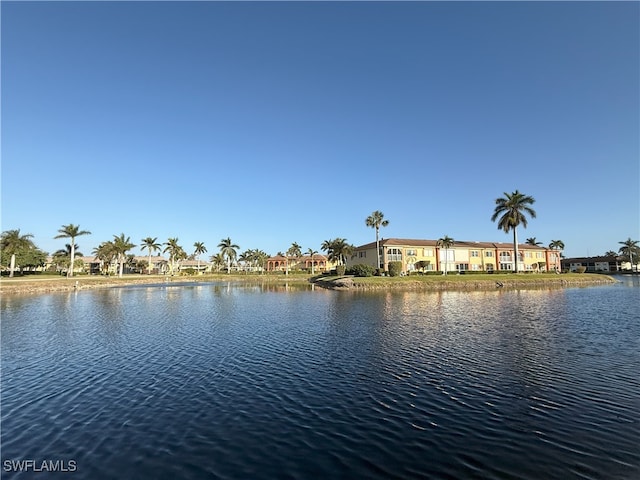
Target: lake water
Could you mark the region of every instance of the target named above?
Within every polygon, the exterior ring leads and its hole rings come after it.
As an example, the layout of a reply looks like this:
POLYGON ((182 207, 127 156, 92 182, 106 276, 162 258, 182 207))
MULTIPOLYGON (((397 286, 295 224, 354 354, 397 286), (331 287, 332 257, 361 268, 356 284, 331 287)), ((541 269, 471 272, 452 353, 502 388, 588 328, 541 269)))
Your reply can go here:
POLYGON ((282 288, 227 284, 133 287, 1 299, 1 450, 3 478, 175 479, 297 479, 320 478, 391 479, 423 478, 448 479, 639 479, 640 475, 640 288, 637 277, 620 277, 619 285, 582 288, 476 292, 345 292, 306 287, 282 288), (74 471, 42 476, 41 469, 74 471))

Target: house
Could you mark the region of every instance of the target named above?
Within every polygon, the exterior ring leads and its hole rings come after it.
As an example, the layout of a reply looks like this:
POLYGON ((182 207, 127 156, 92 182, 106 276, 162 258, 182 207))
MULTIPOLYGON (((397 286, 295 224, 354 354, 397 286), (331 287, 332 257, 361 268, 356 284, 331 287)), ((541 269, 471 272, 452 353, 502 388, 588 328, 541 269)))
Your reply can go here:
MULTIPOLYGON (((409 273, 416 271, 428 272, 435 271, 461 272, 470 271, 486 272, 497 271, 514 271, 514 259, 513 244, 500 242, 454 241, 453 245, 446 249, 437 245, 437 240, 407 239, 390 238, 379 240, 380 265, 383 270, 388 270, 389 262, 398 261, 402 263, 402 272, 409 273)), ((526 244, 518 244, 518 270, 525 272, 560 271, 560 252, 543 247, 526 244)), ((347 267, 358 264, 364 264, 377 267, 376 243, 372 242, 355 248, 351 257, 347 262, 347 267)))
POLYGON ((212 263, 202 260, 183 260, 179 262, 178 267, 178 272, 182 272, 188 269, 192 269, 196 274, 203 274, 211 271, 212 267, 212 263))
POLYGON ((287 270, 287 261, 289 271, 294 270, 300 270, 311 271, 313 265, 313 270, 317 273, 326 271, 334 266, 331 262, 329 262, 326 256, 321 254, 314 254, 313 258, 308 255, 303 255, 299 257, 287 257, 280 255, 269 257, 266 261, 266 270, 271 272, 276 271, 281 271, 283 272, 287 270))
MULTIPOLYGON (((562 259, 562 271, 576 272, 581 267, 585 267, 585 272, 617 272, 624 269, 624 262, 623 257, 617 256, 598 256, 594 257, 588 257, 566 258, 562 259)), ((628 266, 630 262, 626 262, 628 266)))

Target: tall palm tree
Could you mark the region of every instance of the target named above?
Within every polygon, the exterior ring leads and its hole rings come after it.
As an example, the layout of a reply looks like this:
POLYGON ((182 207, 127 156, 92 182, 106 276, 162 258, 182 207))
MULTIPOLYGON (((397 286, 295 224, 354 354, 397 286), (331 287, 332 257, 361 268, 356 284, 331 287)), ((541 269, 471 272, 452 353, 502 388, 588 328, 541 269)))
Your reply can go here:
POLYGON ((539 246, 543 244, 543 242, 537 241, 536 237, 531 237, 526 239, 525 244, 533 246, 539 246))
POLYGON ((143 250, 148 249, 148 273, 150 276, 152 269, 152 265, 151 258, 153 253, 161 250, 161 244, 157 242, 157 237, 152 238, 147 236, 146 238, 142 239, 140 249, 143 250))
POLYGON ((240 247, 237 245, 232 243, 231 239, 229 237, 225 239, 222 239, 218 246, 221 250, 220 249, 220 254, 226 259, 227 265, 227 273, 230 274, 231 261, 235 260, 237 255, 237 251, 240 247))
POLYGON ((171 275, 175 274, 175 262, 179 261, 186 257, 186 253, 182 247, 178 243, 178 238, 177 237, 173 238, 169 238, 167 242, 164 243, 165 247, 163 253, 169 253, 170 267, 171 275))
POLYGON ((445 255, 444 268, 443 275, 447 275, 448 254, 448 250, 455 244, 454 239, 446 235, 437 240, 436 246, 443 248, 445 251, 445 255))
POLYGON ((632 240, 630 237, 626 240, 618 243, 622 245, 619 250, 620 253, 626 254, 629 258, 631 266, 631 271, 633 271, 634 264, 633 261, 633 256, 634 254, 638 255, 640 248, 638 240, 632 240))
POLYGON ((119 277, 123 277, 123 271, 124 263, 127 258, 127 252, 136 246, 135 244, 131 243, 129 236, 125 238, 125 234, 123 233, 119 236, 114 235, 113 244, 113 248, 118 260, 119 264, 119 277))
POLYGON ((306 253, 306 254, 310 256, 311 260, 311 274, 314 275, 314 255, 318 253, 318 251, 314 250, 311 248, 309 248, 306 253))
POLYGON ((604 256, 609 257, 617 257, 618 255, 618 253, 614 251, 609 250, 604 253, 604 256))
POLYGON ((71 244, 70 261, 70 267, 67 271, 67 276, 69 277, 73 276, 73 267, 75 259, 75 238, 79 236, 91 234, 91 232, 86 230, 80 230, 79 225, 68 224, 70 225, 64 225, 58 230, 59 234, 54 237, 54 239, 65 238, 71 238, 70 246, 71 244))
POLYGON ((5 255, 10 255, 10 273, 9 277, 13 277, 15 269, 16 255, 22 251, 35 247, 32 240, 33 236, 32 234, 20 234, 20 229, 10 230, 2 232, 0 239, 0 247, 5 255))
POLYGON ((384 227, 388 226, 389 222, 388 220, 384 220, 384 214, 380 211, 374 211, 370 216, 366 218, 366 224, 368 227, 375 228, 376 238, 377 265, 377 268, 380 269, 380 262, 379 239, 379 231, 380 227, 384 227))
POLYGON ((207 252, 207 248, 205 246, 203 242, 195 242, 194 245, 195 251, 194 249, 194 254, 197 258, 198 264, 198 273, 200 273, 200 260, 199 256, 207 252))
POLYGON ((514 272, 518 273, 518 262, 519 256, 518 251, 517 228, 521 224, 525 229, 527 226, 527 218, 525 214, 531 215, 531 218, 536 218, 536 212, 530 207, 536 201, 532 196, 524 195, 517 190, 511 194, 504 192, 505 197, 498 198, 494 201, 496 205, 491 220, 496 221, 499 216, 498 227, 507 233, 513 229, 514 255, 514 272))

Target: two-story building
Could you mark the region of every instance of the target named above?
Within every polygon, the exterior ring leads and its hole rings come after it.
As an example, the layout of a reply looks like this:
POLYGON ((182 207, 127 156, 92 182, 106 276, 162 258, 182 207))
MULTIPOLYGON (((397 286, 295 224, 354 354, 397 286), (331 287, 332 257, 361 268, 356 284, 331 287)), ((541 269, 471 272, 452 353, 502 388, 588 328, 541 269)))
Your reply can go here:
MULTIPOLYGON (((439 247, 437 240, 403 239, 391 238, 379 240, 379 248, 381 268, 386 271, 390 261, 401 261, 403 273, 438 271, 458 272, 471 271, 514 271, 514 256, 513 243, 491 242, 455 241, 450 248, 439 247)), ((518 270, 524 272, 560 271, 560 252, 543 247, 526 244, 518 244, 518 270)), ((355 248, 351 257, 347 262, 347 267, 358 264, 364 264, 377 267, 376 241, 355 248)))

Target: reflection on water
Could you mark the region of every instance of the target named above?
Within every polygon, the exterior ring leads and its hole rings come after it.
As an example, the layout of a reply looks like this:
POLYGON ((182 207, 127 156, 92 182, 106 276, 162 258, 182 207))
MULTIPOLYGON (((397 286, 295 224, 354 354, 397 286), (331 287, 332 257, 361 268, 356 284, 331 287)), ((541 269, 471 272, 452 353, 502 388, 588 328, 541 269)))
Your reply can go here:
POLYGON ((2 378, 2 459, 76 460, 79 478, 337 478, 636 478, 640 473, 640 394, 637 308, 640 290, 636 276, 613 286, 574 289, 479 292, 334 292, 297 284, 283 286, 229 283, 145 286, 2 299, 1 342, 2 378))

